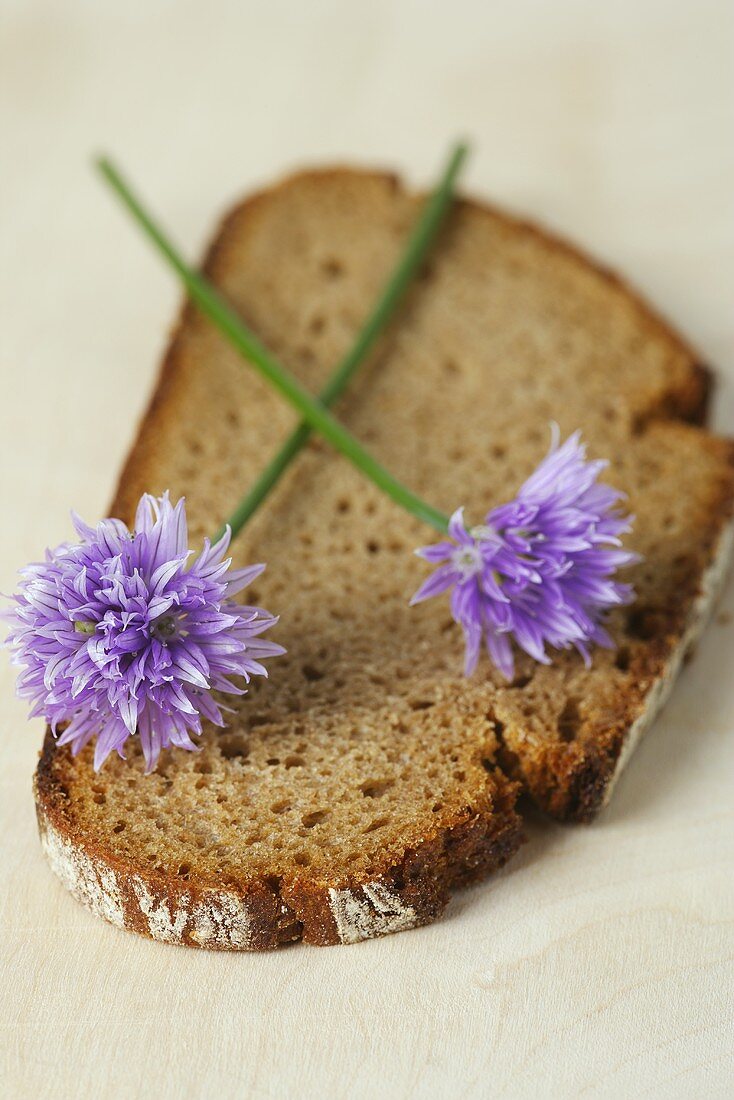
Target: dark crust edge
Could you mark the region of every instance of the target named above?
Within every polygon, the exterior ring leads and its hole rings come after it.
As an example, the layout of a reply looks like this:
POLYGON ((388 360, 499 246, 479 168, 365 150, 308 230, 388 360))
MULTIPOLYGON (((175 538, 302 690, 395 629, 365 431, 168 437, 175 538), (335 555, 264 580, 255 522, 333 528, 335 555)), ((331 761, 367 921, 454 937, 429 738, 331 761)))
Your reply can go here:
MULTIPOLYGON (((437 834, 385 873, 384 881, 391 883, 402 902, 416 910, 415 926, 431 922, 443 911, 452 889, 483 877, 506 862, 524 840, 520 819, 513 809, 517 786, 503 778, 502 802, 511 801, 497 819, 469 813, 465 821, 437 834)), ((560 250, 591 269, 628 298, 643 322, 690 359, 689 373, 683 385, 668 392, 661 403, 645 412, 638 425, 641 429, 648 419, 679 419, 695 424, 705 424, 712 387, 712 374, 682 337, 614 272, 595 261, 577 247, 526 219, 515 217, 484 202, 461 200, 461 206, 478 209, 536 237, 545 247, 560 250)), ((48 729, 33 784, 40 834, 49 827, 101 865, 112 869, 121 880, 125 927, 153 939, 130 884, 132 876, 143 878, 156 904, 177 905, 183 896, 201 894, 196 884, 170 875, 159 875, 123 861, 76 835, 68 814, 68 793, 54 772, 53 759, 60 751, 48 729)), ((226 884, 226 892, 238 894, 251 908, 259 927, 253 931, 252 949, 268 949, 296 940, 323 945, 340 942, 325 888, 291 887, 281 895, 281 883, 226 884)), ((181 333, 196 308, 186 301, 170 339, 151 398, 139 422, 136 436, 120 473, 109 514, 129 517, 133 502, 127 496, 126 486, 146 460, 145 427, 167 400, 175 379, 181 333)), ((600 765, 589 752, 566 773, 561 806, 533 791, 544 810, 563 820, 588 821, 598 812, 629 724, 620 731, 618 748, 600 765)), ((403 185, 392 172, 361 172, 339 167, 298 171, 236 205, 223 217, 201 269, 209 275, 228 246, 228 231, 232 225, 257 216, 260 206, 301 179, 354 175, 383 180, 395 189, 403 185)), ((653 661, 659 675, 670 649, 665 644, 658 660, 653 661)), ((179 942, 199 948, 187 928, 179 942)))
MULTIPOLYGON (((312 945, 327 946, 347 942, 341 938, 330 897, 334 884, 311 880, 307 874, 286 880, 275 877, 215 882, 201 878, 185 881, 173 874, 155 872, 134 862, 109 853, 103 844, 79 833, 71 817, 69 796, 59 772, 59 760, 72 761, 68 747, 58 748, 51 732, 47 731, 33 782, 40 838, 52 832, 88 861, 98 886, 107 872, 114 873, 125 928, 147 937, 192 947, 219 950, 267 950, 301 940, 312 945), (235 899, 248 909, 250 928, 247 946, 238 946, 227 936, 227 915, 222 896, 235 899), (174 939, 154 935, 133 884, 144 885, 152 909, 183 921, 174 939), (195 909, 204 907, 224 933, 217 940, 203 944, 196 939, 195 909)), ((401 926, 407 929, 431 923, 442 913, 454 889, 482 878, 505 864, 525 839, 515 807, 519 786, 497 769, 487 776, 490 796, 481 810, 467 806, 449 825, 438 828, 417 847, 407 848, 401 860, 376 872, 367 883, 347 881, 338 885, 369 912, 370 898, 364 891, 376 883, 390 891, 399 908, 411 911, 410 920, 401 926)), ((388 924, 381 928, 378 912, 373 936, 396 930, 388 924)), ((87 897, 77 892, 76 898, 94 910, 87 897)))
MULTIPOLYGON (((663 620, 645 624, 643 619, 643 628, 655 631, 654 641, 649 639, 646 650, 630 669, 636 681, 631 685, 629 706, 625 718, 608 738, 604 750, 585 747, 579 760, 570 771, 565 799, 554 815, 562 820, 586 824, 592 821, 605 805, 609 786, 617 778, 617 763, 634 723, 644 715, 652 689, 666 675, 673 661, 682 665, 691 657, 701 633, 706 626, 731 567, 731 560, 718 558, 726 550, 722 545, 734 515, 734 441, 719 441, 728 465, 728 478, 722 478, 717 494, 710 503, 711 526, 705 536, 701 551, 701 567, 694 587, 663 620), (697 601, 703 594, 703 583, 708 569, 718 563, 720 567, 719 579, 711 591, 709 606, 697 607, 697 601)), ((650 718, 653 722, 659 712, 656 708, 650 718)), ((677 665, 672 675, 674 681, 678 670, 677 665)))
MULTIPOLYGON (((592 727, 592 739, 549 746, 540 769, 524 770, 522 761, 506 746, 502 732, 498 733, 501 743, 500 758, 507 773, 517 780, 544 812, 564 823, 590 824, 606 804, 608 788, 617 778, 617 765, 634 724, 645 715, 652 692, 674 664, 673 681, 677 675, 677 668, 689 659, 712 611, 732 563, 721 555, 728 528, 734 518, 734 441, 712 438, 727 466, 727 476, 723 476, 709 502, 708 513, 713 517, 709 528, 702 532, 699 567, 688 591, 681 591, 676 605, 652 613, 643 608, 636 608, 646 648, 634 658, 629 668, 630 680, 625 689, 625 706, 614 724, 604 729, 592 727), (708 569, 717 564, 721 566, 717 585, 711 588, 709 606, 697 607, 708 569)), ((666 702, 664 697, 659 707, 654 707, 650 721, 654 720, 666 702)))

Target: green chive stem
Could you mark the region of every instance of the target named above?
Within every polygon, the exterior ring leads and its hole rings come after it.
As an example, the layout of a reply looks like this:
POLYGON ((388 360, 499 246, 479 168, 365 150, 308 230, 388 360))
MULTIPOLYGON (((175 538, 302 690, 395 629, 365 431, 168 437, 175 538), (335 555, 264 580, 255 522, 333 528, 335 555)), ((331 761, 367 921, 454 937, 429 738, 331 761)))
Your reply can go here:
MULTIPOLYGON (((452 152, 438 183, 426 201, 412 230, 397 265, 390 275, 374 307, 350 348, 317 397, 323 406, 330 407, 343 392, 371 349, 380 333, 389 323, 402 300, 412 280, 434 241, 452 202, 455 181, 467 153, 466 145, 457 145, 452 152)), ((233 538, 245 526, 307 442, 312 430, 307 422, 302 421, 268 464, 217 534, 217 538, 222 535, 226 526, 230 526, 233 538)))
MULTIPOLYGON (((389 473, 328 410, 324 401, 313 398, 291 373, 278 362, 207 279, 187 265, 172 243, 154 221, 109 159, 98 160, 98 170, 132 215, 145 234, 177 274, 192 301, 229 341, 300 414, 305 423, 295 431, 281 452, 290 462, 305 441, 309 429, 318 431, 328 442, 397 504, 441 533, 448 529, 448 517, 424 501, 389 473), (300 435, 305 429, 306 435, 301 443, 300 435), (297 448, 293 441, 299 435, 297 448)), ((457 172, 466 154, 465 146, 459 146, 453 153, 443 181, 448 187, 436 189, 420 222, 431 214, 425 234, 428 239, 425 245, 417 227, 409 242, 410 261, 400 265, 358 338, 354 348, 339 367, 325 389, 327 401, 333 401, 343 389, 360 361, 353 353, 360 346, 360 357, 365 353, 404 292, 438 227, 457 172), (412 256, 412 247, 420 254, 412 256)), ((261 477, 265 486, 265 477, 280 459, 280 453, 261 477)), ((249 517, 244 507, 249 499, 250 493, 242 505, 244 516, 237 531, 249 517)), ((267 487, 272 486, 285 468, 286 462, 267 487)))

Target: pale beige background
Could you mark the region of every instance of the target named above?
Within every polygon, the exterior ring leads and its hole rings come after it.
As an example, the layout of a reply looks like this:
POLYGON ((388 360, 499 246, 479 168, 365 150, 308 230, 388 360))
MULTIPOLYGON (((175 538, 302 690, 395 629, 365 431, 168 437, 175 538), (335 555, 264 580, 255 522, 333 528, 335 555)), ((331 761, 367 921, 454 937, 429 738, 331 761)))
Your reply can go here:
MULTIPOLYGON (((463 132, 476 143, 466 185, 566 232, 635 280, 721 370, 717 424, 734 431, 734 10, 727 0, 492 2, 398 0, 207 3, 0 0, 0 475, 2 482, 0 589, 12 589, 15 567, 69 533, 69 506, 92 518, 103 513, 177 306, 178 291, 89 170, 90 154, 104 148, 118 156, 188 250, 196 256, 223 207, 241 192, 305 161, 343 159, 394 165, 418 183, 429 181, 451 137, 463 132)), ((558 828, 536 819, 524 852, 496 880, 462 894, 434 927, 350 948, 290 950, 265 956, 225 956, 154 945, 101 924, 68 897, 43 863, 35 832, 29 782, 42 732, 14 698, 8 661, 0 657, 2 897, 2 1072, 12 1097, 321 1097, 721 1097, 732 1094, 734 1005, 734 624, 720 617, 619 787, 613 805, 591 829, 558 828)), ((731 587, 723 607, 734 612, 731 587)))

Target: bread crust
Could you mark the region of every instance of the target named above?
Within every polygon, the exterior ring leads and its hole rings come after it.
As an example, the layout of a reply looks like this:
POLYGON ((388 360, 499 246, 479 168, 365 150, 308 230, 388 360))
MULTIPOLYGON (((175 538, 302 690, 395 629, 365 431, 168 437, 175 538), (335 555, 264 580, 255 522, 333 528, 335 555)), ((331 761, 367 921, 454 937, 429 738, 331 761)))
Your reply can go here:
MULTIPOLYGON (((509 750, 502 761, 512 780, 497 772, 487 778, 489 795, 484 808, 468 807, 462 817, 441 824, 417 846, 406 850, 400 862, 387 864, 368 881, 319 882, 309 875, 220 883, 198 878, 189 881, 119 857, 78 831, 64 778, 65 769, 74 766, 68 748, 59 749, 47 731, 34 782, 39 831, 50 864, 70 891, 96 914, 114 924, 160 941, 221 950, 253 950, 273 948, 299 940, 318 945, 346 943, 426 924, 441 914, 453 890, 502 866, 522 842, 522 828, 514 807, 519 780, 546 811, 563 820, 590 821, 608 798, 622 762, 624 745, 652 719, 650 700, 659 684, 672 678, 714 598, 709 585, 705 604, 694 599, 691 612, 673 611, 645 655, 645 668, 635 669, 637 688, 629 694, 623 714, 599 745, 567 745, 554 762, 546 753, 537 776, 517 764, 509 750)), ((626 296, 642 323, 690 359, 688 374, 640 416, 639 429, 649 420, 674 419, 703 424, 711 390, 711 373, 672 329, 613 273, 599 266, 574 247, 528 222, 500 214, 507 223, 532 234, 550 248, 567 252, 594 270, 626 296)), ((135 504, 133 488, 147 467, 152 448, 147 428, 170 401, 179 369, 183 331, 195 308, 186 303, 163 360, 158 381, 121 474, 109 513, 130 520, 135 504)), ((231 225, 256 220, 273 195, 304 179, 334 179, 354 174, 342 168, 297 174, 237 205, 223 220, 203 268, 210 275, 227 246, 231 225)), ((712 505, 711 530, 702 534, 702 554, 723 574, 723 522, 732 512, 732 478, 712 505)), ((400 181, 387 173, 372 173, 368 176, 400 189, 400 181)), ((465 202, 465 206, 501 216, 488 205, 465 202)))
MULTIPOLYGON (((663 613, 657 610, 653 622, 646 622, 644 609, 633 609, 632 614, 640 617, 640 630, 652 633, 643 651, 632 660, 630 666, 631 680, 614 721, 594 730, 593 741, 576 741, 559 746, 556 754, 544 754, 535 771, 528 757, 521 762, 512 751, 503 758, 507 772, 517 779, 544 811, 560 821, 581 824, 589 824, 609 802, 616 784, 635 749, 668 700, 678 674, 695 647, 712 614, 728 576, 734 551, 734 443, 714 439, 711 444, 723 450, 731 475, 719 485, 708 509, 711 520, 709 529, 701 532, 701 568, 691 580, 690 591, 681 591, 679 601, 663 613)), ((500 731, 500 739, 504 740, 507 734, 500 731)))
POLYGON ((460 818, 427 836, 420 846, 407 849, 399 864, 387 865, 367 882, 344 881, 338 884, 315 881, 307 874, 287 880, 273 877, 221 884, 201 876, 185 883, 173 873, 152 871, 144 864, 122 859, 80 832, 74 821, 64 778, 64 768, 74 766, 68 747, 58 748, 51 733, 47 732, 33 783, 41 845, 50 865, 67 889, 92 912, 110 923, 161 942, 220 950, 267 950, 300 940, 318 946, 350 943, 430 923, 442 913, 454 888, 481 878, 502 866, 523 842, 522 824, 514 809, 518 786, 497 773, 493 778, 493 797, 483 809, 467 808, 460 818))

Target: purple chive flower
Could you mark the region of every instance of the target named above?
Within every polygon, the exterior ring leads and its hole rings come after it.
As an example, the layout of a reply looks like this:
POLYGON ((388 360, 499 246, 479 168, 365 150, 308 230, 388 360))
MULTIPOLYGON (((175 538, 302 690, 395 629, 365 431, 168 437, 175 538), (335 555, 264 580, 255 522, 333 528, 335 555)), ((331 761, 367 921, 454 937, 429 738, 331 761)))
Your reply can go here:
POLYGON ((31 716, 44 716, 55 733, 64 724, 58 744, 70 743, 75 755, 96 735, 94 765, 97 771, 113 749, 123 758, 126 739, 138 734, 149 773, 154 768, 163 747, 173 746, 195 751, 191 735, 201 733, 202 717, 223 727, 222 710, 212 696, 212 690, 243 695, 245 689, 231 680, 267 674, 261 660, 284 653, 283 647, 259 637, 278 621, 261 608, 240 606, 231 598, 262 572, 264 564, 233 570, 224 556, 230 540, 229 530, 213 547, 207 539, 200 555, 191 562, 183 498, 173 507, 167 493, 158 499, 145 494, 138 505, 133 533, 118 519, 105 519, 92 528, 73 515, 80 542, 64 544, 46 554, 45 562, 27 565, 12 607, 2 615, 11 628, 6 644, 14 650, 14 663, 20 666, 18 693, 33 702, 31 716))
POLYGON ((465 674, 470 675, 476 667, 483 637, 491 659, 508 680, 514 675, 513 641, 539 663, 550 664, 546 646, 558 649, 575 646, 589 666, 589 647, 594 644, 612 648, 614 643, 601 623, 608 608, 634 600, 632 587, 612 579, 617 569, 639 560, 639 556, 621 548, 620 536, 630 530, 633 518, 617 510, 623 494, 596 481, 607 462, 586 460, 586 451, 577 431, 560 446, 558 428, 554 425, 550 451, 511 502, 492 509, 481 526, 466 529, 461 508, 451 516, 448 540, 415 552, 438 567, 412 598, 414 604, 450 589, 453 619, 463 627, 466 641, 465 674))

